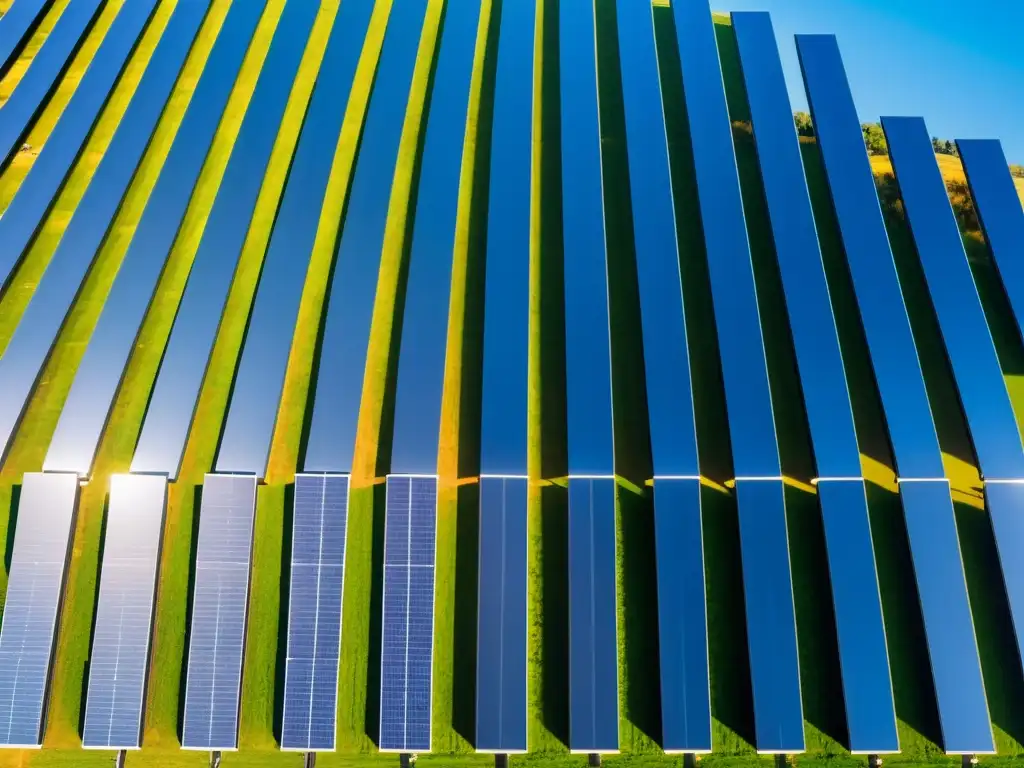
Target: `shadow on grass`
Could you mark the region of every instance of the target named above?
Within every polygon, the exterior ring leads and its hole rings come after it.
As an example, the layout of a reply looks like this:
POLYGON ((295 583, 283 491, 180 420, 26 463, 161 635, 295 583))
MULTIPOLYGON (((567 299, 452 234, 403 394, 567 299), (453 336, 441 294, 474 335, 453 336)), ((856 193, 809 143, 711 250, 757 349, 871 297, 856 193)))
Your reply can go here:
POLYGON ((183 739, 184 714, 187 682, 187 673, 189 660, 191 631, 193 617, 198 541, 203 486, 197 484, 194 488, 193 506, 192 510, 188 584, 186 593, 185 640, 183 644, 183 655, 180 674, 178 700, 177 733, 179 744, 183 739))
POLYGON ((295 483, 289 483, 284 488, 282 516, 282 534, 280 580, 280 593, 277 625, 279 636, 276 651, 273 705, 273 735, 277 743, 281 744, 283 725, 283 716, 288 638, 291 566, 291 553, 292 549, 295 483))
POLYGON ((452 727, 472 745, 476 737, 476 708, 477 608, 478 545, 479 533, 479 485, 473 484, 459 487, 456 514, 454 637, 452 697, 452 727))
POLYGON ((365 732, 379 747, 380 731, 381 671, 378 661, 381 657, 383 590, 386 486, 382 483, 372 487, 369 500, 372 505, 372 545, 369 614, 368 661, 365 712, 365 732))
MULTIPOLYGON (((77 728, 79 739, 84 738, 84 732, 87 696, 92 660, 91 654, 95 637, 100 590, 102 582, 103 559, 105 548, 110 498, 109 493, 105 496, 101 511, 102 517, 99 534, 99 542, 97 552, 97 572, 95 582, 96 588, 93 600, 87 656, 84 663, 81 686, 79 714, 77 728)), ((72 537, 77 527, 77 518, 81 511, 79 507, 81 500, 81 494, 77 494, 75 501, 76 514, 73 519, 72 537)), ((64 588, 67 589, 67 575, 65 575, 64 588)), ((52 681, 48 681, 48 688, 52 681)))
POLYGON ((5 573, 9 579, 13 555, 22 488, 21 484, 12 486, 5 544, 4 563, 5 573))

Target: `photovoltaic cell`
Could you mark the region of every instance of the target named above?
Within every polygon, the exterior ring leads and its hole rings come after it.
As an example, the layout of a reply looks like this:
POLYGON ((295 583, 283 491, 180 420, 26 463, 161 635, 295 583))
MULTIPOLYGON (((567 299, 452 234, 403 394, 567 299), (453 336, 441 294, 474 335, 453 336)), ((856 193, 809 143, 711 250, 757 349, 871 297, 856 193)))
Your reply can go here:
POLYGON ((13 553, 0 633, 0 747, 32 747, 41 745, 51 667, 76 514, 78 478, 72 474, 27 473, 23 479, 13 553))
MULTIPOLYGON (((0 220, 0 292, 4 288, 44 221, 112 92, 156 5, 156 0, 127 3, 117 15, 53 129, 0 220)), ((13 9, 0 25, 0 38, 4 25, 12 14, 13 9)), ((19 0, 15 7, 26 8, 25 0, 19 0)))
POLYGON ((57 336, 93 260, 103 243, 140 163, 208 8, 209 0, 181 0, 177 5, 134 95, 104 155, 0 360, 0 456, 6 453, 25 407, 57 336))
POLYGON ((996 140, 959 140, 957 144, 980 222, 995 265, 1014 314, 1019 332, 1024 338, 1024 211, 1000 143, 996 140))
POLYGON ((436 471, 442 401, 453 253, 455 249, 464 151, 477 32, 480 16, 480 0, 451 0, 447 6, 429 103, 424 150, 420 172, 401 335, 390 469, 395 473, 430 473, 436 471))
POLYGON ((381 674, 380 750, 386 752, 415 753, 429 752, 431 747, 431 704, 437 487, 437 479, 433 477, 392 475, 387 478, 386 497, 381 674))
POLYGON ((797 36, 798 51, 815 127, 843 243, 900 478, 900 490, 922 612, 945 749, 951 753, 985 753, 994 747, 948 482, 944 477, 941 455, 917 353, 858 118, 835 38, 828 35, 797 36))
MULTIPOLYGON (((198 248, 167 346, 132 465, 134 472, 164 472, 176 478, 219 325, 290 94, 314 22, 315 2, 289 3, 282 12, 198 248)), ((316 85, 293 162, 277 227, 285 227, 295 212, 294 197, 301 197, 308 207, 302 211, 311 218, 314 232, 319 209, 303 196, 319 188, 321 196, 330 168, 322 159, 333 152, 347 100, 325 101, 326 85, 316 85), (314 152, 318 158, 315 175, 311 175, 309 158, 314 152), (291 191, 294 185, 301 185, 302 193, 291 191)), ((362 0, 346 2, 336 18, 321 67, 318 83, 349 83, 358 57, 365 23, 362 0)), ((217 43, 225 48, 219 55, 235 57, 235 41, 250 39, 260 18, 259 8, 249 3, 234 3, 217 43)), ((298 232, 293 232, 292 253, 301 252, 298 232)))
POLYGON ((335 744, 345 551, 349 484, 349 476, 298 474, 295 479, 288 628, 281 748, 288 750, 334 750, 335 744))
POLYGON ((532 168, 533 156, 534 54, 537 0, 502 3, 495 78, 490 165, 486 252, 480 449, 482 474, 526 476, 527 470, 528 347, 529 335, 532 168))
POLYGON ((154 476, 113 475, 111 479, 110 498, 104 537, 98 605, 89 668, 83 744, 87 748, 135 749, 141 746, 142 722, 148 669, 154 601, 166 502, 167 480, 154 476))
POLYGON ((569 478, 569 542, 570 728, 569 745, 571 751, 589 753, 618 752, 618 673, 616 573, 615 479, 569 478))
POLYGON ((68 395, 43 465, 45 471, 72 471, 88 475, 129 359, 167 258, 176 239, 193 193, 264 3, 250 2, 237 5, 240 9, 221 33, 202 73, 156 183, 119 268, 68 395), (245 26, 241 27, 239 16, 244 16, 245 26))
POLYGON ((851 403, 834 316, 789 99, 770 18, 767 13, 733 13, 733 19, 770 218, 818 474, 818 494, 824 520, 838 638, 850 749, 855 752, 882 753, 899 751, 899 745, 889 663, 869 519, 851 403))
POLYGON ((528 483, 525 478, 483 477, 480 481, 479 569, 476 699, 476 750, 483 752, 508 753, 526 752, 527 748, 527 497, 528 483))
POLYGON ((600 122, 599 117, 594 0, 561 0, 559 32, 561 114, 562 210, 566 355, 566 404, 568 467, 569 475, 613 475, 614 454, 608 297, 600 122))
POLYGON ((797 643, 781 468, 756 291, 734 148, 713 23, 708 3, 696 1, 673 4, 709 272, 738 494, 742 563, 754 705, 757 750, 765 752, 803 752, 804 736, 797 643))
MULTIPOLYGON (((403 128, 428 0, 408 0, 389 17, 343 222, 329 295, 325 300, 326 313, 305 463, 306 471, 350 471, 352 464, 381 254, 384 248, 403 128)), ((266 350, 262 370, 273 372, 262 386, 251 385, 233 397, 234 424, 229 415, 221 461, 260 464, 269 448, 287 357, 289 337, 272 358, 266 350)), ((247 361, 243 358, 239 377, 246 372, 247 361)), ((448 305, 442 301, 442 314, 448 305)))
POLYGON ((186 749, 217 750, 237 748, 240 693, 246 624, 257 482, 256 477, 206 474, 201 501, 184 710, 182 747, 186 749))
POLYGON ((70 62, 82 39, 86 35, 104 3, 100 0, 78 0, 67 5, 60 15, 37 54, 33 57, 26 72, 0 110, 0 167, 6 167, 21 146, 32 122, 42 109, 50 93, 70 62))
POLYGON ((29 38, 38 26, 44 15, 52 4, 52 0, 18 0, 0 19, 0 77, 6 74, 21 53, 29 38))

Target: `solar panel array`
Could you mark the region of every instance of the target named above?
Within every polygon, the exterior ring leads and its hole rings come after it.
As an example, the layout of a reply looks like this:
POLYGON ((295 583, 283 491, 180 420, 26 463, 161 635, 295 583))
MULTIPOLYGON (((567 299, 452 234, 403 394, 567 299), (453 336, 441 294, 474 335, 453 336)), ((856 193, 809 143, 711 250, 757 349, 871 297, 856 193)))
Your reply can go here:
POLYGON ((155 476, 114 475, 111 479, 110 503, 106 521, 94 638, 90 657, 83 737, 84 747, 127 749, 140 748, 154 606, 167 491, 167 479, 155 476))
POLYGON ((76 475, 28 473, 24 476, 12 559, 0 634, 0 745, 32 747, 41 743, 53 653, 76 514, 78 479, 76 475))
POLYGON ((289 581, 288 621, 281 748, 306 751, 333 750, 335 745, 342 610, 349 485, 349 477, 342 475, 300 475, 295 478, 291 560, 289 581))
MULTIPOLYGON (((1023 207, 998 141, 958 142, 982 238, 965 238, 922 119, 883 118, 900 215, 884 210, 835 37, 811 34, 795 40, 816 137, 798 142, 775 31, 767 13, 735 13, 727 33, 699 0, 658 3, 616 0, 613 14, 593 1, 369 0, 131 0, 16 0, 0 19, 0 76, 14 85, 0 112, 0 180, 11 195, 0 217, 0 312, 16 319, 0 343, 0 457, 14 483, 13 545, 0 632, 0 748, 41 746, 53 674, 61 690, 54 733, 80 733, 86 749, 139 749, 148 726, 165 739, 166 712, 146 723, 147 682, 178 664, 152 652, 168 481, 176 481, 208 369, 234 374, 215 468, 202 487, 182 681, 182 717, 172 723, 185 749, 217 752, 239 748, 257 490, 271 455, 287 370, 308 360, 292 339, 320 323, 295 485, 280 668, 250 669, 279 695, 282 750, 333 751, 346 702, 379 704, 379 750, 415 754, 449 742, 432 727, 461 713, 433 711, 437 547, 445 554, 440 591, 459 644, 476 630, 473 658, 454 658, 454 675, 475 676, 472 746, 481 753, 524 753, 538 705, 546 725, 559 694, 571 752, 616 752, 640 730, 669 754, 712 751, 711 662, 742 670, 716 680, 717 719, 731 729, 730 700, 752 718, 751 746, 764 753, 804 751, 808 723, 856 754, 894 752, 929 739, 949 754, 990 753, 1012 741, 1023 645, 1024 454, 1010 373, 1024 337, 1023 207), (380 463, 390 455, 381 556, 379 527, 349 529, 349 494, 365 380, 388 377, 380 463), (438 526, 448 328, 464 324, 460 389, 458 476, 479 475, 476 541, 462 509, 438 526), (348 534, 361 568, 380 567, 379 690, 374 669, 340 670, 348 534), (109 422, 124 428, 151 394, 131 475, 113 475, 100 542, 93 524, 76 525, 80 475, 89 473, 109 422), (797 420, 806 431, 819 517, 793 519, 784 440, 797 420), (618 508, 617 449, 649 436, 651 467, 643 484, 653 517, 618 508), (963 459, 980 473, 971 500, 988 524, 968 531, 947 476, 948 428, 963 422, 963 459), (860 461, 890 451, 901 513, 894 529, 876 515, 860 461), (706 457, 695 438, 720 418, 730 498, 702 487, 706 457), (372 329, 393 285, 398 292, 385 371, 373 369, 372 329), (877 455, 861 433, 864 397, 850 398, 856 368, 881 408, 877 455), (567 487, 530 488, 528 457, 539 434, 547 477, 564 457, 567 487), (76 535, 101 546, 97 596, 80 594, 94 560, 77 556, 76 535), (220 332, 228 298, 247 326, 236 358, 220 332), (745 640, 746 662, 708 644, 725 623, 745 640), (21 421, 60 394, 71 383, 56 427, 21 421), (736 555, 738 599, 722 601, 723 552, 736 555), (822 554, 800 541, 790 562, 791 531, 820 524, 822 554), (619 351, 632 341, 637 383, 621 383, 619 351), (461 581, 466 552, 478 558, 475 605, 461 581), (154 389, 133 358, 140 350, 161 359, 154 389), (74 623, 57 644, 69 572, 74 623), (234 141, 228 159, 207 156, 227 125, 234 141), (647 599, 637 599, 637 561, 651 559, 647 599), (646 558, 633 556, 638 520, 650 525, 646 558), (712 518, 701 508, 710 493, 737 512, 712 518), (91 639, 80 724, 76 674, 91 639), (633 722, 639 693, 661 726, 633 722), (835 713, 837 723, 820 723, 823 678, 835 713), (528 350, 542 330, 542 388, 528 350), (793 368, 798 391, 784 391, 777 363, 793 368), (479 425, 479 466, 462 451, 479 425), (539 428, 529 406, 538 386, 545 406, 539 428), (43 473, 23 472, 48 442, 43 473), (633 676, 639 641, 650 677, 633 676), (542 691, 529 690, 540 657, 542 691), (645 397, 646 414, 620 410, 645 397), (42 149, 22 146, 38 131, 42 149)), ((378 627, 348 635, 375 647, 378 627)), ((99 515, 102 488, 93 488, 87 514, 99 515)), ((279 587, 262 578, 260 599, 279 587)))
POLYGON ((380 730, 379 746, 382 751, 409 753, 430 752, 431 745, 435 551, 436 541, 437 479, 433 477, 411 476, 388 476, 386 483, 386 510, 384 560, 380 730))
POLYGON ((182 734, 182 746, 187 749, 224 750, 237 748, 242 670, 246 630, 257 482, 255 477, 207 474, 203 487, 197 548, 182 734))

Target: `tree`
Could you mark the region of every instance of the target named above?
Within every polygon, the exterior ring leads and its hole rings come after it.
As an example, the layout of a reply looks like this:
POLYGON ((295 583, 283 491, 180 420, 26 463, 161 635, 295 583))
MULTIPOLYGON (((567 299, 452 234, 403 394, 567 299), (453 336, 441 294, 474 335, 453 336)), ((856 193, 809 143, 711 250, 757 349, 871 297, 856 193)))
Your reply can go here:
POLYGON ((1024 179, 1024 166, 1020 165, 1011 165, 1010 168, 1011 174, 1015 177, 1024 179))
POLYGON ((813 137, 815 135, 813 123, 810 115, 806 112, 796 112, 794 116, 797 132, 799 136, 813 137))
POLYGON ((871 155, 888 155, 888 148, 883 129, 880 124, 874 123, 867 123, 862 125, 863 134, 868 153, 871 155))

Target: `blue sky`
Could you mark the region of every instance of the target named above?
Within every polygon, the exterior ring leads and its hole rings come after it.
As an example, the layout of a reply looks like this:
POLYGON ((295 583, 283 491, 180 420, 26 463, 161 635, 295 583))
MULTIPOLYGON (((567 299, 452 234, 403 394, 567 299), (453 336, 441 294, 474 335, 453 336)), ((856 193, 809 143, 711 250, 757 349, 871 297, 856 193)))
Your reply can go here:
POLYGON ((807 109, 792 36, 798 33, 833 33, 838 38, 861 119, 873 122, 883 115, 912 115, 925 117, 931 133, 944 138, 1000 138, 1010 162, 1024 164, 1024 0, 752 0, 712 0, 715 11, 765 10, 771 12, 786 71, 795 110, 807 109))

